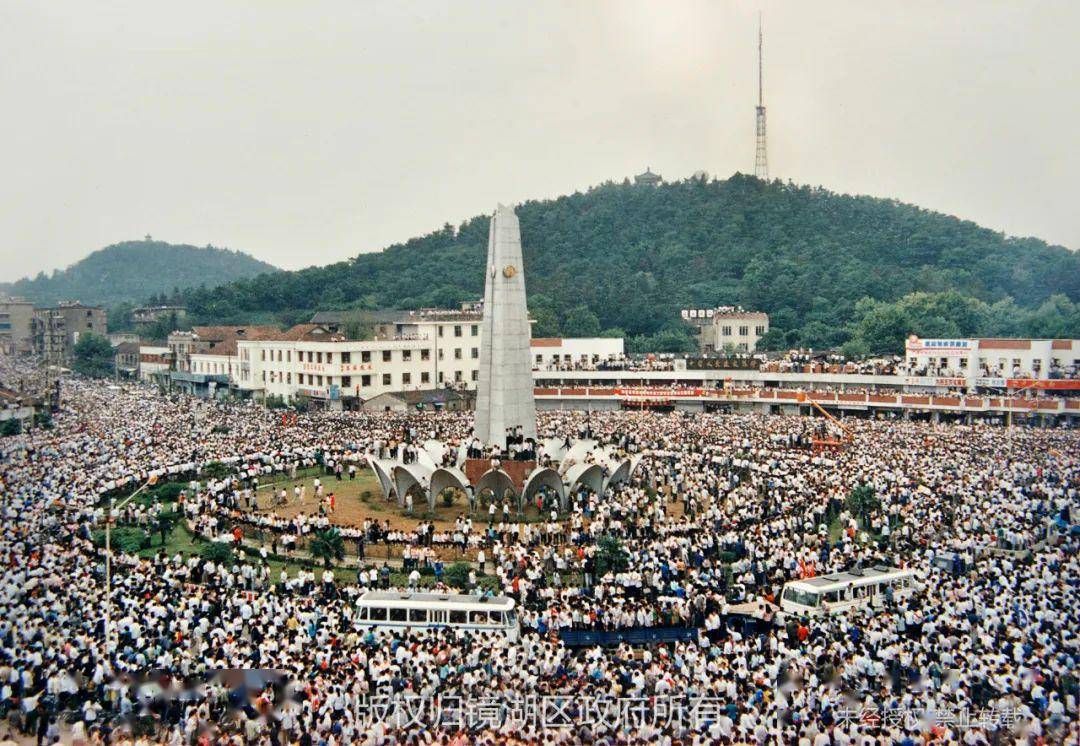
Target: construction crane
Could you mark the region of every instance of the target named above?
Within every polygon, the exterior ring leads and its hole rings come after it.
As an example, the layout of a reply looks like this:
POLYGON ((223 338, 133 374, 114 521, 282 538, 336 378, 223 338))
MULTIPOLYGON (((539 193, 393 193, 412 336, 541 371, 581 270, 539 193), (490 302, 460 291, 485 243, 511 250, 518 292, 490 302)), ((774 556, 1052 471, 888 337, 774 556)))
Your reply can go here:
POLYGON ((800 392, 797 400, 801 403, 808 403, 816 409, 843 432, 845 437, 844 442, 829 440, 814 440, 813 443, 815 451, 826 450, 842 450, 845 444, 852 444, 854 441, 854 436, 849 428, 810 397, 805 392, 800 392))

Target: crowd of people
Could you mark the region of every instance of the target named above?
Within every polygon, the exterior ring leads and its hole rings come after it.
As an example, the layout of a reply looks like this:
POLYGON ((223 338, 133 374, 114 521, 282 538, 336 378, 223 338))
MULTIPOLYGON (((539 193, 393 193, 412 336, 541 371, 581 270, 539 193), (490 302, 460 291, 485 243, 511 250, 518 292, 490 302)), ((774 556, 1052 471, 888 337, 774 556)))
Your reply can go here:
MULTIPOLYGON (((1074 431, 849 419, 850 447, 822 455, 807 448, 817 422, 785 415, 539 412, 539 438, 592 439, 596 447, 641 456, 629 478, 597 492, 575 492, 566 511, 529 523, 493 510, 442 527, 420 517, 409 531, 376 519, 345 526, 331 510, 289 520, 251 502, 253 481, 321 464, 348 479, 350 468, 435 438, 455 449, 473 443, 470 413, 310 412, 289 419, 250 402, 212 402, 131 385, 64 381, 62 405, 49 428, 2 440, 0 552, 6 563, 0 594, 0 732, 45 742, 285 743, 681 743, 834 745, 1076 742, 1080 624, 1078 539, 1068 531, 1048 537, 1048 526, 1075 522, 1080 481, 1080 438, 1074 431), (277 572, 257 553, 219 562, 188 553, 113 554, 110 586, 97 533, 105 518, 105 495, 143 483, 155 472, 183 487, 183 520, 205 538, 257 529, 278 545, 335 524, 356 543, 360 572, 277 572), (389 584, 383 565, 363 562, 364 543, 395 542, 407 550, 412 586, 440 541, 461 541, 473 564, 467 586, 483 576, 518 604, 522 635, 415 628, 394 634, 356 624, 355 600, 364 590, 389 584), (842 614, 805 617, 776 610, 784 583, 802 576, 883 564, 911 569, 917 581, 915 594, 842 614), (702 635, 657 646, 568 647, 560 636, 570 630, 697 628, 702 635), (274 670, 287 681, 252 683, 250 699, 220 680, 201 684, 213 671, 274 670), (422 716, 402 717, 408 702, 454 697, 469 708, 465 721, 454 720, 446 703, 422 716), (646 703, 650 718, 610 717, 605 707, 631 701, 646 703), (573 728, 551 721, 537 700, 571 709, 573 728), (734 607, 747 601, 761 611, 751 626, 736 626, 734 607), (945 573, 933 561, 945 552, 964 558, 965 572, 945 573), (161 671, 181 694, 170 699, 144 681, 161 671), (857 509, 848 496, 866 485, 876 501, 857 509), (229 465, 229 475, 207 476, 211 461, 229 465), (672 717, 670 703, 691 707, 693 717, 672 717)), ((155 508, 131 503, 119 520, 149 527, 155 508)))

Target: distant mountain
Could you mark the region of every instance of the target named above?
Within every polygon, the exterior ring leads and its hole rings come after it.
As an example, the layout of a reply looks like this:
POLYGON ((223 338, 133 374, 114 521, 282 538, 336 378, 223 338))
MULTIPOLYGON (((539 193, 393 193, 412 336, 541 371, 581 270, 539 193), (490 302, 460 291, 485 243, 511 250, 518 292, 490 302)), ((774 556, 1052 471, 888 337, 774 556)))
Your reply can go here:
POLYGON ((210 288, 223 283, 278 271, 276 267, 241 252, 209 246, 202 248, 150 240, 117 243, 96 251, 66 269, 54 271, 51 275, 41 272, 36 277, 0 284, 0 292, 21 297, 39 304, 55 303, 64 300, 77 300, 84 303, 109 306, 123 302, 142 303, 152 296, 203 286, 210 288))
MULTIPOLYGON (((534 336, 627 333, 635 349, 677 349, 690 343, 679 310, 734 304, 771 313, 770 347, 853 345, 852 351, 898 350, 906 332, 937 336, 968 334, 1028 334, 1054 336, 1080 333, 1080 254, 1033 238, 1012 238, 961 219, 891 200, 838 194, 822 188, 763 181, 739 173, 725 180, 690 179, 653 186, 608 183, 578 194, 518 205, 531 314, 537 319, 534 336)), ((187 295, 188 308, 204 321, 233 322, 271 314, 288 323, 326 309, 445 306, 482 295, 489 215, 482 215, 351 261, 243 280, 187 295)))

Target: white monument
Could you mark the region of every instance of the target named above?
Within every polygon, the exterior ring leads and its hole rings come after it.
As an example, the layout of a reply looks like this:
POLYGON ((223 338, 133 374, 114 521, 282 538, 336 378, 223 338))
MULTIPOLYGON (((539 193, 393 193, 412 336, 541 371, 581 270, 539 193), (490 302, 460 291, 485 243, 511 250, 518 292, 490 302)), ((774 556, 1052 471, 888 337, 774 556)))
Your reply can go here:
POLYGON ((490 223, 486 268, 479 378, 476 403, 475 433, 483 444, 505 446, 507 430, 519 427, 524 438, 536 439, 536 414, 533 387, 530 342, 531 334, 527 311, 519 222, 512 208, 499 204, 490 223))

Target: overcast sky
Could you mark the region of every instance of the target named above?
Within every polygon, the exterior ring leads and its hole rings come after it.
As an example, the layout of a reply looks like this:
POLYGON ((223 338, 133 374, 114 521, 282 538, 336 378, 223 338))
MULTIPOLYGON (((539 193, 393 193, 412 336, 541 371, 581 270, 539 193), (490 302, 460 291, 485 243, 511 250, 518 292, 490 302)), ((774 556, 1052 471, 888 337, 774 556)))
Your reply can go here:
POLYGON ((65 266, 98 247, 150 233, 159 240, 236 248, 288 269, 340 260, 492 210, 496 203, 557 196, 651 168, 671 179, 702 169, 721 177, 753 170, 757 11, 764 8, 766 97, 772 175, 843 192, 892 197, 970 219, 995 229, 1080 248, 1077 176, 1080 171, 1080 2, 1059 2, 806 2, 553 2, 400 2, 258 0, 87 2, 0 0, 0 280, 65 266))

